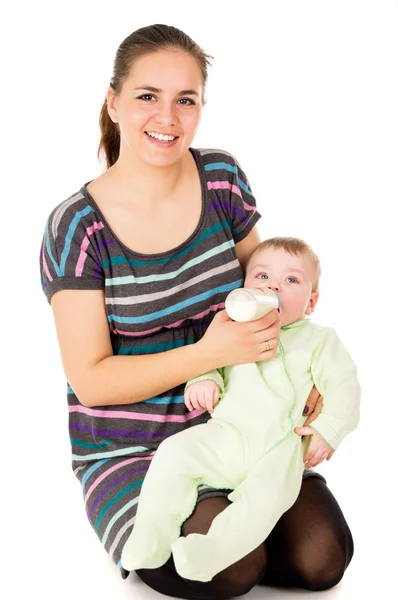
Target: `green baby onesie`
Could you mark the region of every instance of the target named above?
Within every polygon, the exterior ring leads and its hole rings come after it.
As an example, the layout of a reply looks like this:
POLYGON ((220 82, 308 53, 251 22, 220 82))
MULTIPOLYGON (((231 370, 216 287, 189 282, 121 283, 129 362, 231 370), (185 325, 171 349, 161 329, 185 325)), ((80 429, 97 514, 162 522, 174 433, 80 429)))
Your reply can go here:
POLYGON ((303 457, 310 440, 309 436, 303 442, 293 429, 303 425, 306 418, 302 414, 307 399, 314 383, 324 399, 323 411, 311 424, 333 449, 337 448, 346 435, 357 426, 359 419, 360 388, 354 363, 333 329, 320 326, 305 318, 282 328, 279 347, 273 360, 229 366, 209 372, 188 382, 187 386, 199 381, 213 379, 220 387, 219 400, 208 422, 185 430, 167 439, 160 444, 143 484, 134 528, 122 551, 122 566, 128 570, 159 567, 167 561, 172 550, 176 570, 184 578, 201 581, 210 581, 214 575, 248 554, 265 540, 282 514, 290 508, 299 494, 304 466, 303 457), (197 487, 201 484, 233 490, 227 497, 232 503, 214 519, 207 535, 196 534, 180 537, 181 526, 194 510, 197 497, 197 487))

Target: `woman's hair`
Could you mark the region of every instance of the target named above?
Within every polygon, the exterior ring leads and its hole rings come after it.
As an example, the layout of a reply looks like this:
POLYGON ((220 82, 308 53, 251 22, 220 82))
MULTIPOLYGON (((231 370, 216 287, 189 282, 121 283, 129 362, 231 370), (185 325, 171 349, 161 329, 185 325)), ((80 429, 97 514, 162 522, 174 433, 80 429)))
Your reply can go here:
MULTIPOLYGON (((114 62, 113 75, 110 82, 110 86, 116 95, 120 93, 123 84, 126 79, 135 60, 143 55, 164 50, 176 50, 186 52, 197 60, 201 73, 204 87, 206 86, 210 61, 213 57, 209 55, 185 33, 175 27, 162 24, 156 24, 136 30, 121 43, 117 51, 114 62)), ((101 135, 98 151, 98 158, 104 153, 107 168, 111 167, 119 157, 120 145, 120 139, 119 126, 111 120, 107 110, 107 100, 105 99, 101 111, 99 120, 101 135)))
POLYGON ((253 259, 254 256, 259 252, 266 249, 271 249, 273 250, 282 249, 290 254, 298 256, 304 254, 308 254, 313 262, 316 272, 316 279, 313 285, 313 292, 318 291, 319 284, 319 280, 321 273, 321 268, 319 258, 308 244, 304 241, 298 238, 292 237, 273 237, 265 240, 258 245, 252 253, 247 261, 246 272, 248 272, 249 264, 253 259))

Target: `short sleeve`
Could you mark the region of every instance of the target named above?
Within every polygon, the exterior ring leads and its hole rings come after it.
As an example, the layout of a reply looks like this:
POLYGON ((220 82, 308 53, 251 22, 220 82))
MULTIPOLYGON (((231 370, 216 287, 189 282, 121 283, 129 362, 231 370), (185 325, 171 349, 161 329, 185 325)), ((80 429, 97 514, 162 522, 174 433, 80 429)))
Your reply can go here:
POLYGON ((204 169, 206 174, 207 186, 218 200, 218 207, 228 220, 234 242, 236 243, 244 239, 250 232, 261 217, 257 209, 256 201, 245 173, 234 156, 222 150, 201 149, 201 154, 205 164, 204 169))
POLYGON ((93 240, 94 234, 102 225, 95 217, 94 209, 82 201, 82 194, 77 194, 53 209, 46 223, 40 253, 40 264, 42 289, 49 303, 55 292, 65 289, 82 289, 91 290, 104 289, 105 281, 98 244, 93 240))
POLYGON ((235 158, 232 157, 235 163, 234 177, 231 192, 231 204, 230 213, 231 217, 232 233, 235 243, 244 239, 251 231, 261 217, 260 213, 258 212, 255 198, 246 175, 235 158))

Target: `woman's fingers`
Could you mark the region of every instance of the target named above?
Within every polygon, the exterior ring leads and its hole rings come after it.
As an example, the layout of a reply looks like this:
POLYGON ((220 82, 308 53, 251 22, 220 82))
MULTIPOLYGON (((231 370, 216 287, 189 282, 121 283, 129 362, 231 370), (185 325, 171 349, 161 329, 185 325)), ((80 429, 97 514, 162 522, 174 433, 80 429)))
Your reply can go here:
POLYGON ((319 393, 316 387, 313 386, 306 403, 306 405, 303 410, 303 415, 308 415, 306 421, 304 422, 304 426, 308 426, 315 420, 322 410, 323 406, 323 397, 319 393))
POLYGON ((314 430, 309 427, 303 426, 301 427, 295 427, 294 429, 295 433, 301 436, 313 435, 314 434, 314 430))
POLYGON ((257 332, 265 330, 263 329, 268 329, 275 324, 275 329, 278 330, 280 329, 280 315, 276 309, 274 309, 262 318, 254 320, 249 322, 249 326, 253 332, 257 332))
POLYGON ((317 403, 320 396, 320 395, 315 385, 312 388, 310 393, 307 399, 306 404, 303 410, 303 415, 311 415, 317 403))
POLYGON ((311 424, 318 416, 321 412, 323 407, 323 397, 319 396, 316 404, 313 410, 312 414, 309 415, 304 423, 304 426, 307 426, 311 424))

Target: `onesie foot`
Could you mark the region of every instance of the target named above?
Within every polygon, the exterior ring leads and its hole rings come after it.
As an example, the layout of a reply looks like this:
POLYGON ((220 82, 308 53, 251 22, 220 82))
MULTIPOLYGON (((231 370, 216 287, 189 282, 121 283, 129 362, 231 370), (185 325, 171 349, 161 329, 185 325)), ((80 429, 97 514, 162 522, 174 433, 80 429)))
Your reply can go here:
POLYGON ((171 549, 164 546, 158 535, 155 527, 150 523, 146 522, 145 526, 141 526, 136 523, 123 549, 121 559, 122 569, 129 571, 146 568, 157 568, 165 564, 171 555, 171 549))
POLYGON ((207 582, 211 580, 216 573, 213 562, 214 556, 210 550, 214 545, 214 540, 210 540, 204 535, 192 533, 185 537, 178 538, 171 546, 175 567, 179 575, 184 578, 196 581, 207 582))

